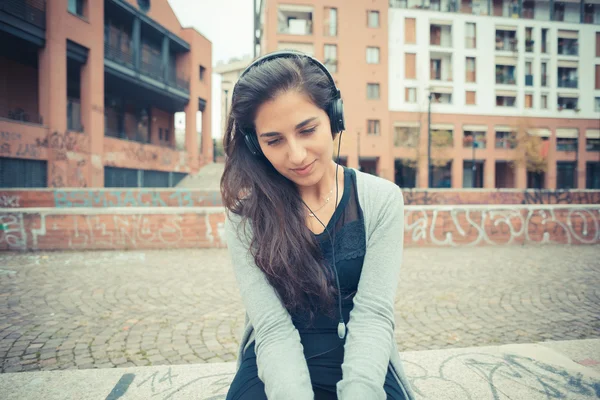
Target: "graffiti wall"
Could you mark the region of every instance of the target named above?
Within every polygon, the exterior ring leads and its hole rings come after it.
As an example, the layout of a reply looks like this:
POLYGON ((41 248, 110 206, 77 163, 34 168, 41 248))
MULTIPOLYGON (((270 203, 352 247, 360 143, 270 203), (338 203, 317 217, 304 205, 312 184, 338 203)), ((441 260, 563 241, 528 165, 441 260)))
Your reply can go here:
MULTIPOLYGON (((59 250, 126 249, 208 248, 225 246, 223 235, 224 212, 221 207, 205 208, 170 208, 142 210, 138 209, 127 212, 115 212, 110 209, 51 209, 41 212, 35 211, 0 209, 0 250, 59 250)), ((464 246, 562 243, 561 244, 600 244, 600 206, 466 206, 456 207, 406 206, 405 211, 405 233, 404 242, 406 246, 464 246)))
MULTIPOLYGON (((0 208, 15 207, 49 207, 64 208, 87 207, 181 207, 222 206, 220 192, 190 189, 40 189, 38 190, 0 190, 0 208)), ((403 191, 406 205, 474 205, 478 204, 497 205, 523 204, 528 205, 561 204, 600 204, 600 190, 549 191, 527 190, 496 190, 492 191, 482 190, 408 190, 403 191)), ((71 169, 70 175, 76 175, 76 169, 71 169)))

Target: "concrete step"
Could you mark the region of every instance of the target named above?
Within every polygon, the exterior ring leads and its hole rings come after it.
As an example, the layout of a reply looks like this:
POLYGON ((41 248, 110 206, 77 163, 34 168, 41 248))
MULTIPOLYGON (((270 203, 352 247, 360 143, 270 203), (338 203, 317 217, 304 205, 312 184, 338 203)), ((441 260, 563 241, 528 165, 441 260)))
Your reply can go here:
POLYGON ((224 163, 211 163, 202 167, 198 173, 193 175, 189 175, 180 182, 177 186, 177 188, 211 190, 220 191, 220 180, 224 170, 224 163))
MULTIPOLYGON (((600 339, 563 341, 456 349, 409 352, 401 354, 407 374, 418 399, 461 400, 465 399, 490 400, 546 400, 550 398, 577 400, 600 398, 600 339)), ((109 400, 122 399, 224 399, 235 372, 235 362, 223 363, 122 368, 9 373, 0 375, 0 392, 5 400, 20 399, 105 399, 109 400)))

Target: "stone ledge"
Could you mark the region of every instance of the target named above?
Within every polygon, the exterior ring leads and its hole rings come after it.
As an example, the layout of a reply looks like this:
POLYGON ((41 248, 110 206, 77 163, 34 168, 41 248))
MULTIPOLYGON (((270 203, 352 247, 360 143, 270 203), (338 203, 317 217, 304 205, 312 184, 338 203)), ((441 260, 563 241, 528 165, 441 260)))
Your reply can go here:
MULTIPOLYGON (((600 385, 600 339, 591 339, 557 342, 551 342, 443 350, 401 353, 406 371, 418 399, 439 399, 452 400, 475 399, 479 400, 508 399, 546 400, 551 392, 554 398, 567 398, 571 400, 580 400, 597 398, 600 385)), ((46 400, 70 398, 79 399, 148 399, 160 394, 160 398, 187 399, 211 399, 224 398, 235 372, 235 363, 223 363, 81 370, 11 373, 0 374, 0 391, 5 399, 31 399, 42 398, 46 400)))

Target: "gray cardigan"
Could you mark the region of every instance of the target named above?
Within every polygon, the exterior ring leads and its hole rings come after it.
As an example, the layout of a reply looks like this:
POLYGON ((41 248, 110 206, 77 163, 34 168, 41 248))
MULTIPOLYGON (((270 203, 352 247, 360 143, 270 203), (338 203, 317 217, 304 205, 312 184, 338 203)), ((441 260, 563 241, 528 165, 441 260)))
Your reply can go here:
MULTIPOLYGON (((345 353, 342 367, 343 379, 337 383, 337 395, 340 400, 354 399, 385 400, 384 382, 390 362, 408 400, 415 398, 403 369, 394 337, 394 304, 403 254, 404 206, 402 193, 399 187, 387 180, 355 170, 358 196, 364 217, 367 249, 354 303, 347 326, 347 335, 344 349, 345 353)), ((267 397, 271 400, 310 399, 314 398, 308 369, 298 331, 293 324, 289 314, 263 273, 256 265, 248 250, 252 233, 250 224, 246 224, 246 231, 236 234, 242 218, 228 211, 225 226, 226 239, 242 299, 246 309, 246 322, 240 345, 238 357, 238 369, 246 347, 254 341, 257 358, 258 376, 264 384, 267 397)))

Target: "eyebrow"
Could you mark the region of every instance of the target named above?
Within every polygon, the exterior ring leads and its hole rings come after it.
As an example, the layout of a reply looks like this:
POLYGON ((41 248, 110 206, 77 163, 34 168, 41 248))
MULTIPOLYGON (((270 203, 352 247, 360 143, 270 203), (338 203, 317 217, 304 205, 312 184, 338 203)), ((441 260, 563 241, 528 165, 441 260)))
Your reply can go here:
MULTIPOLYGON (((299 123, 295 126, 295 129, 298 130, 304 127, 310 123, 318 119, 317 117, 314 117, 307 119, 299 123)), ((263 133, 258 136, 262 137, 270 137, 275 136, 279 134, 278 132, 266 132, 268 133, 263 133)))

